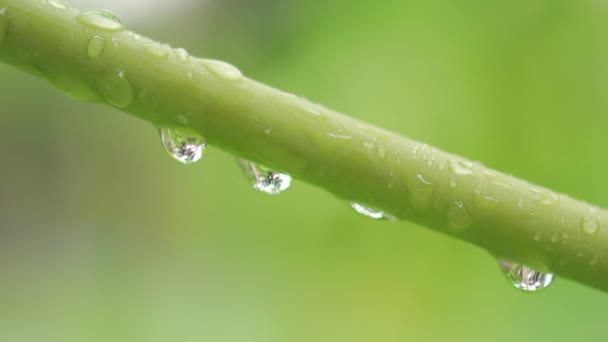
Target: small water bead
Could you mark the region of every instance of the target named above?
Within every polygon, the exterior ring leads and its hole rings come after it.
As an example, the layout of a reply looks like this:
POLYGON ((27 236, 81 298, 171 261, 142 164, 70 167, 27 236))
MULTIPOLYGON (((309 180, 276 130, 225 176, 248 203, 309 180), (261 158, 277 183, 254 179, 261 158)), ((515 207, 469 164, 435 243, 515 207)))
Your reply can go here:
POLYGON ((174 50, 178 59, 183 62, 187 62, 190 56, 188 52, 183 48, 177 48, 174 50))
POLYGON ((428 185, 432 185, 432 182, 424 178, 425 177, 421 174, 417 174, 417 176, 416 176, 418 180, 422 182, 423 184, 428 185))
POLYGON ((446 216, 447 216, 448 224, 451 229, 458 230, 464 230, 469 228, 472 224, 472 220, 463 202, 456 201, 448 204, 446 216))
POLYGON ((350 135, 335 133, 328 133, 327 135, 333 138, 343 140, 352 140, 352 136, 350 135))
MULTIPOLYGON (((242 73, 239 69, 232 65, 223 61, 206 59, 200 59, 199 62, 209 69, 214 75, 222 79, 230 81, 238 81, 244 78, 242 73)), ((314 109, 309 108, 309 111, 315 115, 320 115, 320 113, 314 109)))
POLYGON ((457 186, 457 182, 454 178, 450 178, 448 181, 449 186, 452 188, 456 188, 457 186))
POLYGON ((381 158, 385 158, 386 156, 386 151, 385 147, 381 146, 378 146, 378 153, 381 158))
POLYGON ((559 196, 556 194, 548 190, 540 188, 531 187, 530 190, 532 193, 532 198, 539 204, 546 207, 551 207, 559 204, 559 196))
POLYGON ((368 149, 373 149, 375 147, 375 143, 374 143, 370 141, 364 141, 363 144, 364 147, 368 149))
POLYGON ((525 266, 505 261, 500 261, 499 263, 501 268, 509 281, 515 288, 529 292, 533 292, 544 289, 550 285, 553 279, 553 274, 537 271, 525 266))
POLYGON ((160 131, 161 139, 164 147, 171 157, 185 165, 196 162, 202 158, 206 145, 206 141, 199 135, 177 129, 169 128, 161 128, 160 131))
POLYGON ((47 3, 54 8, 60 10, 66 10, 70 7, 64 1, 58 0, 47 0, 47 3))
POLYGON ((498 200, 488 195, 484 194, 481 190, 477 189, 474 192, 474 200, 475 206, 481 209, 486 210, 496 209, 499 205, 500 204, 498 200))
POLYGON ((599 230, 599 226, 598 222, 595 218, 591 217, 583 217, 580 224, 582 229, 584 233, 591 235, 597 233, 599 230))
POLYGON ((182 126, 186 126, 188 123, 188 118, 182 115, 177 115, 175 119, 175 122, 180 125, 182 126))
POLYGON ((93 10, 85 12, 78 15, 76 19, 82 24, 89 27, 102 29, 108 31, 112 31, 116 32, 124 30, 124 27, 121 21, 117 16, 110 12, 105 10, 93 10))
POLYGON ((392 216, 383 212, 384 211, 377 210, 354 202, 350 204, 350 205, 356 212, 369 218, 375 219, 377 220, 394 221, 395 217, 392 216))
POLYGON ((102 55, 103 52, 105 47, 105 39, 99 36, 94 36, 89 39, 89 40, 87 48, 87 53, 88 57, 93 59, 97 58, 102 55))
POLYGON ((165 59, 167 58, 169 54, 168 49, 164 46, 155 43, 152 43, 144 45, 144 49, 147 53, 155 58, 160 59, 165 59))
POLYGON ((471 175, 474 173, 473 170, 473 163, 466 161, 455 160, 451 160, 449 164, 449 168, 453 173, 461 175, 471 175))
POLYGON ((100 92, 108 102, 116 107, 121 108, 129 106, 133 100, 133 89, 127 78, 126 73, 124 70, 117 68, 108 68, 103 74, 100 80, 99 87, 100 92))
POLYGON ((253 181, 253 188, 258 191, 271 195, 276 195, 281 193, 290 187, 292 179, 288 174, 277 172, 267 167, 253 162, 240 159, 238 162, 245 175, 253 181))
POLYGON ((136 43, 137 44, 139 44, 142 38, 142 36, 136 33, 132 32, 128 32, 128 36, 132 38, 136 43))

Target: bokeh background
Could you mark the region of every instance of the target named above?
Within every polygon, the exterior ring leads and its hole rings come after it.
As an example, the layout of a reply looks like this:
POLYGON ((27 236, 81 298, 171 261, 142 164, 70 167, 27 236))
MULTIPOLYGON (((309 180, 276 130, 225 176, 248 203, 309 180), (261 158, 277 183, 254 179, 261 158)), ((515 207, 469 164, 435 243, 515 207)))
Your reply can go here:
MULTIPOLYGON (((253 191, 234 163, 234 157, 212 147, 199 164, 186 168, 171 160, 162 149, 157 132, 151 125, 106 106, 74 102, 41 80, 0 64, 0 341, 229 341, 334 341, 605 341, 608 336, 608 295, 558 277, 550 289, 534 294, 519 293, 508 284, 490 255, 482 250, 409 223, 375 222, 355 214, 343 203, 322 190, 297 181, 280 197, 268 197, 253 191)), ((605 154, 608 119, 608 2, 600 0, 518 0, 502 1, 388 0, 384 1, 306 0, 112 0, 73 0, 71 4, 82 9, 102 7, 116 11, 130 28, 201 56, 223 59, 238 65, 248 76, 321 103, 348 114, 598 205, 608 206, 608 163, 605 154)))

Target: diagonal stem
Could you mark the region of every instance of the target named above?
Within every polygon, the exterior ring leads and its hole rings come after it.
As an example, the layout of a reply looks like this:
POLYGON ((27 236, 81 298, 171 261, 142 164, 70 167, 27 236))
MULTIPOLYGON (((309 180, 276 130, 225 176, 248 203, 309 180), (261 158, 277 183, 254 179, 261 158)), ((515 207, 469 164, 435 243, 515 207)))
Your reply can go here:
POLYGON ((484 248, 497 257, 524 264, 604 290, 608 290, 608 211, 531 184, 412 140, 348 117, 326 108, 244 77, 237 69, 225 63, 194 58, 181 49, 174 49, 124 29, 109 17, 82 17, 79 11, 56 5, 61 1, 35 0, 0 0, 0 60, 45 78, 74 97, 92 102, 104 102, 159 126, 194 131, 204 136, 209 143, 241 157, 284 171, 299 179, 323 188, 339 197, 379 208, 401 219, 409 220, 484 248))

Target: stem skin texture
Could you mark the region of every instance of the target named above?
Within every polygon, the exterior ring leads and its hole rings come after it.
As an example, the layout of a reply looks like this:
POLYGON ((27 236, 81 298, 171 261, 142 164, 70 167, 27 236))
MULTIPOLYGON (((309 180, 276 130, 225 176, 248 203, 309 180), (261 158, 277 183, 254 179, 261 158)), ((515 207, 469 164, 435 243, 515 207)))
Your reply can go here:
POLYGON ((348 117, 302 98, 278 90, 242 76, 237 69, 223 62, 194 58, 182 49, 175 49, 126 30, 104 16, 84 16, 76 9, 56 5, 59 1, 33 0, 0 0, 0 60, 45 78, 74 97, 93 102, 104 102, 161 127, 177 128, 197 132, 210 144, 246 159, 267 165, 308 183, 321 187, 341 198, 378 208, 400 219, 409 220, 484 248, 496 257, 523 264, 603 290, 608 290, 608 211, 495 171, 476 163, 348 117))

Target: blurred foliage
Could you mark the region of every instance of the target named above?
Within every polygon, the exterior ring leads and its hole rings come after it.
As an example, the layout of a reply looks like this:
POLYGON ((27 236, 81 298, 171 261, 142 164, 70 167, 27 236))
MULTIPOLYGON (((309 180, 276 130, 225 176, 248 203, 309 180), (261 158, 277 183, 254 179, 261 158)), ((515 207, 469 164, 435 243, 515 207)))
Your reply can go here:
MULTIPOLYGON (((212 148, 200 164, 186 168, 166 157, 154 127, 105 106, 74 102, 38 79, 1 65, 0 153, 3 157, 0 172, 0 341, 457 341, 570 340, 605 341, 608 329, 604 324, 607 295, 559 278, 550 289, 533 295, 517 292, 505 281, 492 257, 481 250, 408 223, 374 222, 354 214, 346 205, 321 190, 296 181, 291 190, 278 197, 268 197, 250 190, 231 156, 212 148)), ((224 59, 242 67, 248 76, 309 98, 343 112, 582 199, 606 207, 608 163, 599 157, 608 125, 608 3, 596 0, 441 1, 437 0, 337 1, 309 0, 210 0, 193 3, 171 18, 157 12, 127 25, 138 32, 185 47, 195 55, 224 59)))

